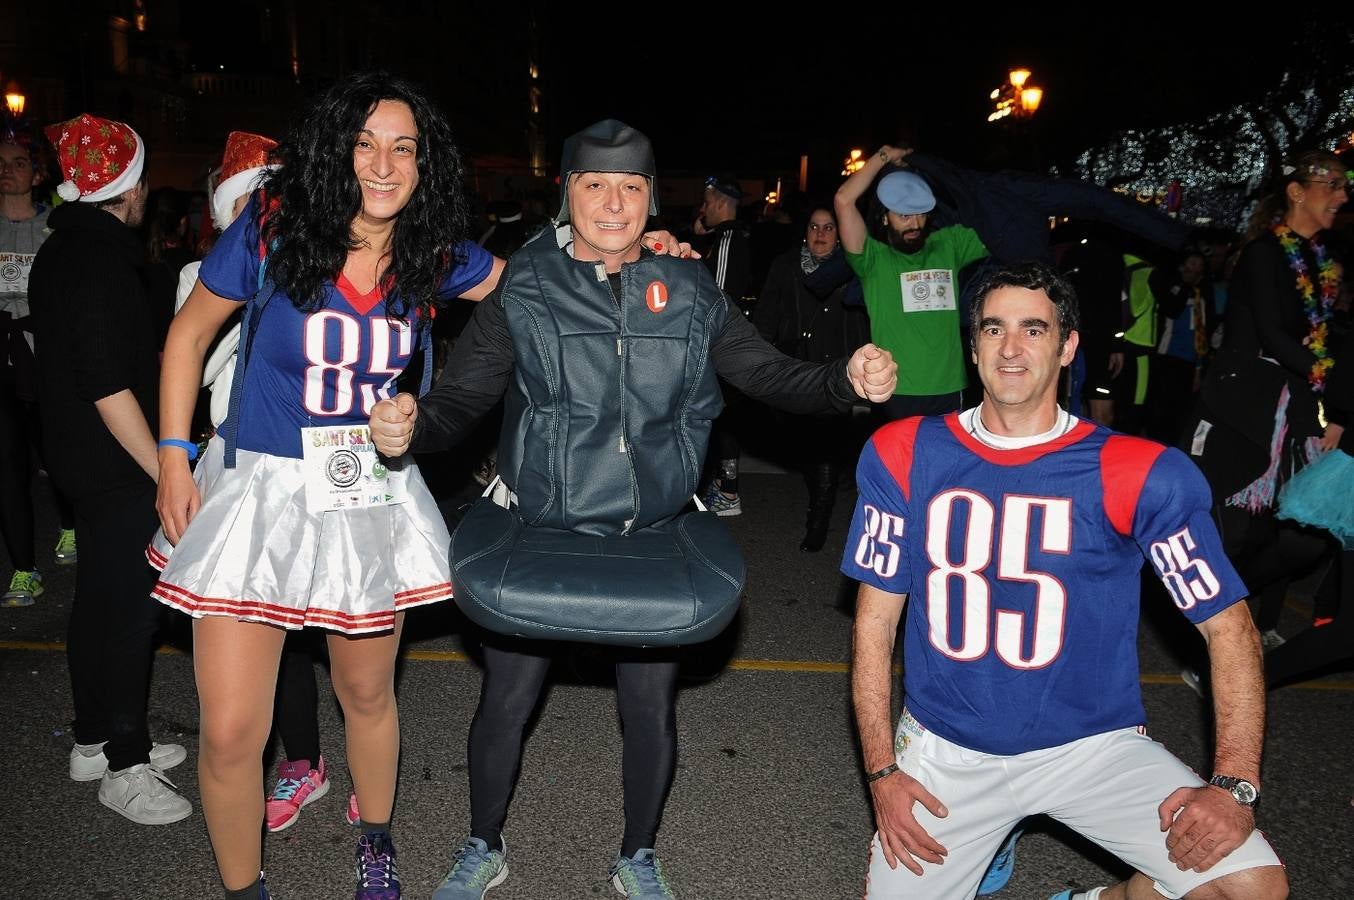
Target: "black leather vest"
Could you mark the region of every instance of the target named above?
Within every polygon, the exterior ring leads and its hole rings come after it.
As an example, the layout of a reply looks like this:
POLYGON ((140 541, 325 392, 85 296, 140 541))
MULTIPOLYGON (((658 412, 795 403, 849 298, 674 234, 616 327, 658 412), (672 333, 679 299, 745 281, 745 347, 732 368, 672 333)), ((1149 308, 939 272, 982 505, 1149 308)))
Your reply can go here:
POLYGON ((524 523, 601 536, 627 534, 674 517, 688 503, 700 477, 712 421, 724 406, 710 352, 728 314, 727 302, 702 262, 649 254, 620 268, 621 296, 617 303, 601 263, 576 261, 563 246, 572 236, 567 226, 543 231, 511 257, 502 280, 501 296, 514 348, 515 372, 505 399, 505 413, 497 470, 514 493, 524 523))

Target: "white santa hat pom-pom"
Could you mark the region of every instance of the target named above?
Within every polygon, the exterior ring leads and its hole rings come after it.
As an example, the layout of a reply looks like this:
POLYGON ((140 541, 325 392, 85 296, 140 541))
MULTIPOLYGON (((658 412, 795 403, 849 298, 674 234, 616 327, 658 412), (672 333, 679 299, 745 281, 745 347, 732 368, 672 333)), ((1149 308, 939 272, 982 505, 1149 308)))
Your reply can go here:
POLYGON ((72 202, 80 199, 80 190, 74 182, 70 181, 64 181, 58 185, 56 193, 65 201, 72 202))

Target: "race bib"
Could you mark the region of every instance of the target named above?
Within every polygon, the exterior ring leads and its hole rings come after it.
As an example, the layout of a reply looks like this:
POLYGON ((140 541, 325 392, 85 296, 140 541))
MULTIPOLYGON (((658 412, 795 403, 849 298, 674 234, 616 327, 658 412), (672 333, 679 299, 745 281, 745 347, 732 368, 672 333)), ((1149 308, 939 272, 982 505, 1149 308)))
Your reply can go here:
POLYGON ((904 772, 915 776, 919 770, 924 740, 928 732, 904 707, 896 729, 894 750, 897 763, 904 772))
POLYGON ((905 313, 945 310, 956 310, 957 302, 953 273, 948 269, 925 269, 912 272, 905 272, 900 275, 903 307, 905 313))
POLYGON ((12 293, 27 294, 29 275, 36 253, 0 252, 0 294, 12 293))
POLYGON ((407 498, 403 472, 389 470, 378 456, 367 425, 301 428, 303 452, 302 460, 309 509, 327 511, 380 506, 404 502, 407 498))

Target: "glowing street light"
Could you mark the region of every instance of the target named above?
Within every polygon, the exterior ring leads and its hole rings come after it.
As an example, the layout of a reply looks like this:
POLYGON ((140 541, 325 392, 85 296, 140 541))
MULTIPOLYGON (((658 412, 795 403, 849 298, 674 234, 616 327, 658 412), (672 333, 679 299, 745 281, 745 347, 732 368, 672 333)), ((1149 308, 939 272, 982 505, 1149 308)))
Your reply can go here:
POLYGON ((5 103, 11 117, 16 119, 22 115, 26 104, 26 97, 19 89, 17 83, 11 82, 5 93, 5 103))
POLYGON ((1032 75, 1031 70, 1024 68, 1016 68, 1008 71, 1008 82, 993 90, 988 97, 994 102, 994 109, 987 117, 987 122, 995 122, 1010 116, 1018 118, 1028 118, 1034 115, 1043 100, 1043 89, 1028 82, 1032 75))

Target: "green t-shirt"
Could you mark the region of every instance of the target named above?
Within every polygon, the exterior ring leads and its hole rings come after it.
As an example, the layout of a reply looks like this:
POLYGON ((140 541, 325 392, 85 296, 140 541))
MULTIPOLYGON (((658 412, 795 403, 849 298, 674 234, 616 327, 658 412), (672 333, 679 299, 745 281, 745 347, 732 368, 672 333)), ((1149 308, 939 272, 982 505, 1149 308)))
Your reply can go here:
POLYGON ((861 254, 846 253, 847 261, 860 278, 870 319, 872 340, 877 345, 890 351, 898 365, 898 380, 895 394, 912 396, 948 394, 966 387, 964 357, 960 337, 958 273, 967 265, 989 254, 975 231, 959 224, 931 232, 919 253, 905 254, 868 236, 861 254))

